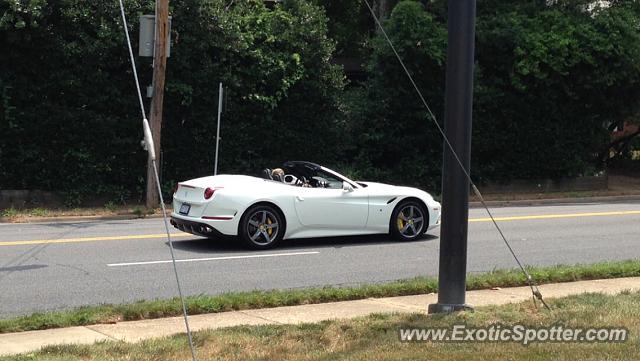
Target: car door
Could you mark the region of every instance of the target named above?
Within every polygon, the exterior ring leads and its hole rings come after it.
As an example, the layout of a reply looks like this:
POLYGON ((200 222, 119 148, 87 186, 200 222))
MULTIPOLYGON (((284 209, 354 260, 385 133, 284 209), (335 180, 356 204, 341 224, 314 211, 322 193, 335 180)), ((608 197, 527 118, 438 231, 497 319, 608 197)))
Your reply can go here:
POLYGON ((368 194, 364 188, 358 188, 351 191, 340 189, 318 188, 308 188, 300 187, 294 201, 296 212, 301 223, 306 226, 327 228, 330 227, 342 229, 360 229, 364 228, 367 222, 368 214, 368 194))

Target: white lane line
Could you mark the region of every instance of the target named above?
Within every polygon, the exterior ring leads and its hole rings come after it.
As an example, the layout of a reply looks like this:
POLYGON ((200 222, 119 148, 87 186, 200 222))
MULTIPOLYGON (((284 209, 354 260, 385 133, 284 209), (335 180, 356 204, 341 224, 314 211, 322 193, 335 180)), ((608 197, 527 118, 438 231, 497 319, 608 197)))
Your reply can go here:
MULTIPOLYGON (((307 255, 318 254, 321 252, 315 251, 310 252, 300 252, 286 253, 264 254, 237 256, 214 257, 208 258, 182 259, 177 259, 175 263, 209 261, 222 260, 245 259, 275 257, 292 256, 307 255)), ((162 260, 158 261, 131 262, 123 263, 117 263, 107 264, 108 267, 115 267, 128 266, 141 265, 162 264, 171 263, 173 260, 162 260)))

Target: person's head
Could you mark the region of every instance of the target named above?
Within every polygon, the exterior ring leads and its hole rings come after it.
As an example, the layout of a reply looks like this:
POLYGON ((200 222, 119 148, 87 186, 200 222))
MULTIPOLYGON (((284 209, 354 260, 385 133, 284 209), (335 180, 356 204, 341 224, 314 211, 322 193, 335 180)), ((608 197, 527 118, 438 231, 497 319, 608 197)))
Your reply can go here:
POLYGON ((284 172, 283 169, 279 168, 276 168, 272 170, 272 176, 277 176, 275 175, 284 176, 284 172))

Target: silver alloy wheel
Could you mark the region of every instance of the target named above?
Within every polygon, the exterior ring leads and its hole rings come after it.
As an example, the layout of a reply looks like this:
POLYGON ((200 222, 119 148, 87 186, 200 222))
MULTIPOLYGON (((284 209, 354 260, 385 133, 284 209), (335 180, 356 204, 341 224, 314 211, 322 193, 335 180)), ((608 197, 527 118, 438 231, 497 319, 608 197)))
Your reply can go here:
POLYGON ((248 219, 246 227, 247 234, 250 240, 255 243, 261 245, 266 245, 274 241, 278 235, 279 228, 278 219, 275 214, 268 210, 261 209, 251 214, 248 219))
POLYGON ((424 223, 424 215, 422 210, 414 204, 408 204, 399 210, 396 223, 397 230, 403 237, 410 238, 416 237, 423 233, 424 223))

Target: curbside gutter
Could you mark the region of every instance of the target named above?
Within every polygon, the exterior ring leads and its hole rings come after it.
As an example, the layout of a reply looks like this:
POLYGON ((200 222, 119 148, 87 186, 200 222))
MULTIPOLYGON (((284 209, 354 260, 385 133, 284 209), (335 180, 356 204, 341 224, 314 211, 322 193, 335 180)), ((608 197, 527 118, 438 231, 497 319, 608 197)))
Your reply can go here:
MULTIPOLYGON (((26 217, 15 219, 8 217, 0 217, 0 223, 11 223, 15 224, 30 223, 47 223, 70 222, 85 222, 100 221, 123 220, 143 219, 154 218, 162 218, 162 214, 143 215, 143 216, 132 214, 125 214, 121 215, 90 216, 63 216, 41 217, 26 217)), ((167 216, 170 216, 171 212, 167 211, 167 216)))
MULTIPOLYGON (((492 208, 505 207, 520 207, 546 205, 575 204, 598 203, 612 203, 635 202, 640 202, 640 195, 625 195, 621 196, 604 196, 565 198, 538 199, 520 200, 492 201, 485 201, 488 207, 492 208)), ((161 214, 142 215, 134 214, 123 214, 121 215, 89 216, 63 216, 41 217, 26 217, 15 219, 8 217, 0 217, 0 223, 45 223, 68 222, 83 222, 100 221, 123 220, 162 218, 161 214)), ((475 201, 471 201, 468 208, 482 208, 481 202, 475 201)), ((168 217, 172 211, 167 211, 168 217)))
MULTIPOLYGON (((526 200, 489 201, 485 201, 486 205, 491 208, 494 207, 520 207, 542 205, 578 204, 595 203, 611 203, 636 202, 640 202, 640 195, 624 195, 622 196, 601 196, 587 197, 565 198, 536 199, 526 200)), ((482 208, 482 203, 478 201, 469 202, 469 208, 482 208)))

